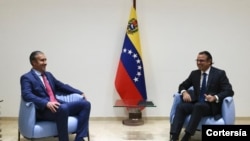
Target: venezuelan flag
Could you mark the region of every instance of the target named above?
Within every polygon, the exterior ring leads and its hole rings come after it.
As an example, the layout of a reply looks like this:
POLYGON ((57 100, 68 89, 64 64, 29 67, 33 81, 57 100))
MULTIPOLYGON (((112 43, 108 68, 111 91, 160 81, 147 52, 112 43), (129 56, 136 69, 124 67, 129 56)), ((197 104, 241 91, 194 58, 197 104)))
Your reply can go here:
POLYGON ((140 41, 138 25, 136 11, 134 7, 132 7, 128 23, 124 42, 117 71, 115 81, 115 86, 118 93, 123 100, 134 100, 138 101, 143 100, 147 100, 147 95, 145 82, 144 73, 144 69, 143 65, 141 48, 140 41))

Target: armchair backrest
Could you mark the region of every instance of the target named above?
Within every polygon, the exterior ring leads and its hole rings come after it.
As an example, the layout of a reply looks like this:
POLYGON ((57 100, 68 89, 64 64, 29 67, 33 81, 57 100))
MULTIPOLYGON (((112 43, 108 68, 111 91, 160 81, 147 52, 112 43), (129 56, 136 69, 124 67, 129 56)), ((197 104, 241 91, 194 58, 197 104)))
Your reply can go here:
POLYGON ((235 123, 235 105, 233 97, 229 96, 230 97, 226 97, 223 101, 222 108, 222 116, 224 120, 226 125, 231 125, 235 123))
POLYGON ((19 112, 18 124, 19 130, 21 134, 27 137, 32 137, 33 128, 34 128, 36 122, 35 105, 31 102, 27 102, 22 99, 22 96, 21 98, 19 112))

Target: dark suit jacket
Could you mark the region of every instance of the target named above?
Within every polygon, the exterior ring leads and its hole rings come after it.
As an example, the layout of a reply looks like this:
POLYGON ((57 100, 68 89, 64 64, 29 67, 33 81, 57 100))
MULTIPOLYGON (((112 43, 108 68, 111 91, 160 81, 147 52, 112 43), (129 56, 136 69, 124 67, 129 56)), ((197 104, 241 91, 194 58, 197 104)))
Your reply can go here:
MULTIPOLYGON (((41 110, 45 108, 48 101, 49 101, 49 97, 42 82, 35 72, 33 71, 35 70, 32 70, 27 73, 21 76, 20 80, 21 86, 21 93, 22 97, 25 101, 34 102, 36 106, 36 108, 41 109, 41 110)), ((49 82, 54 93, 55 94, 59 94, 57 93, 64 94, 70 94, 75 93, 82 94, 83 92, 72 87, 59 81, 49 72, 45 72, 45 74, 49 82)), ((59 100, 59 102, 63 102, 61 101, 59 100)))
MULTIPOLYGON (((226 75, 226 72, 217 68, 213 67, 211 67, 208 78, 207 85, 207 89, 206 94, 217 95, 219 98, 219 103, 214 102, 210 103, 209 102, 212 112, 212 114, 215 115, 221 114, 221 103, 225 97, 234 95, 234 90, 233 92, 232 87, 226 75)), ((201 71, 199 70, 193 70, 187 79, 179 85, 179 92, 181 92, 183 90, 188 90, 192 85, 194 89, 192 99, 193 97, 192 101, 198 101, 199 98, 200 88, 201 71)))

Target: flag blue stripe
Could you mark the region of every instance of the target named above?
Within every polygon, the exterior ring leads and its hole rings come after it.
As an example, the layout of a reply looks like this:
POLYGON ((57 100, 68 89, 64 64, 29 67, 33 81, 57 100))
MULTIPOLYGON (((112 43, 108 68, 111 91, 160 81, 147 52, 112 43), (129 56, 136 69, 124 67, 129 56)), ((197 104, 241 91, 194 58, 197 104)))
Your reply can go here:
POLYGON ((121 60, 127 71, 130 77, 134 84, 137 88, 143 98, 144 99, 146 100, 147 99, 147 95, 145 83, 144 72, 143 63, 141 57, 134 46, 129 38, 126 33, 121 55, 121 60))

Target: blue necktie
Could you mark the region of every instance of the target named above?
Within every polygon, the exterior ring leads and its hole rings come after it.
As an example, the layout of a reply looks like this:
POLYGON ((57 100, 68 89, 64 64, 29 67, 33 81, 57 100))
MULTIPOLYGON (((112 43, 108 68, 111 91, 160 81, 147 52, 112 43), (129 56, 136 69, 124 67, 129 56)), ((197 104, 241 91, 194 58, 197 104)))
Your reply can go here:
POLYGON ((205 100, 205 96, 204 95, 206 91, 206 80, 207 74, 205 73, 203 73, 202 83, 200 91, 200 95, 199 100, 202 102, 206 101, 205 100))

